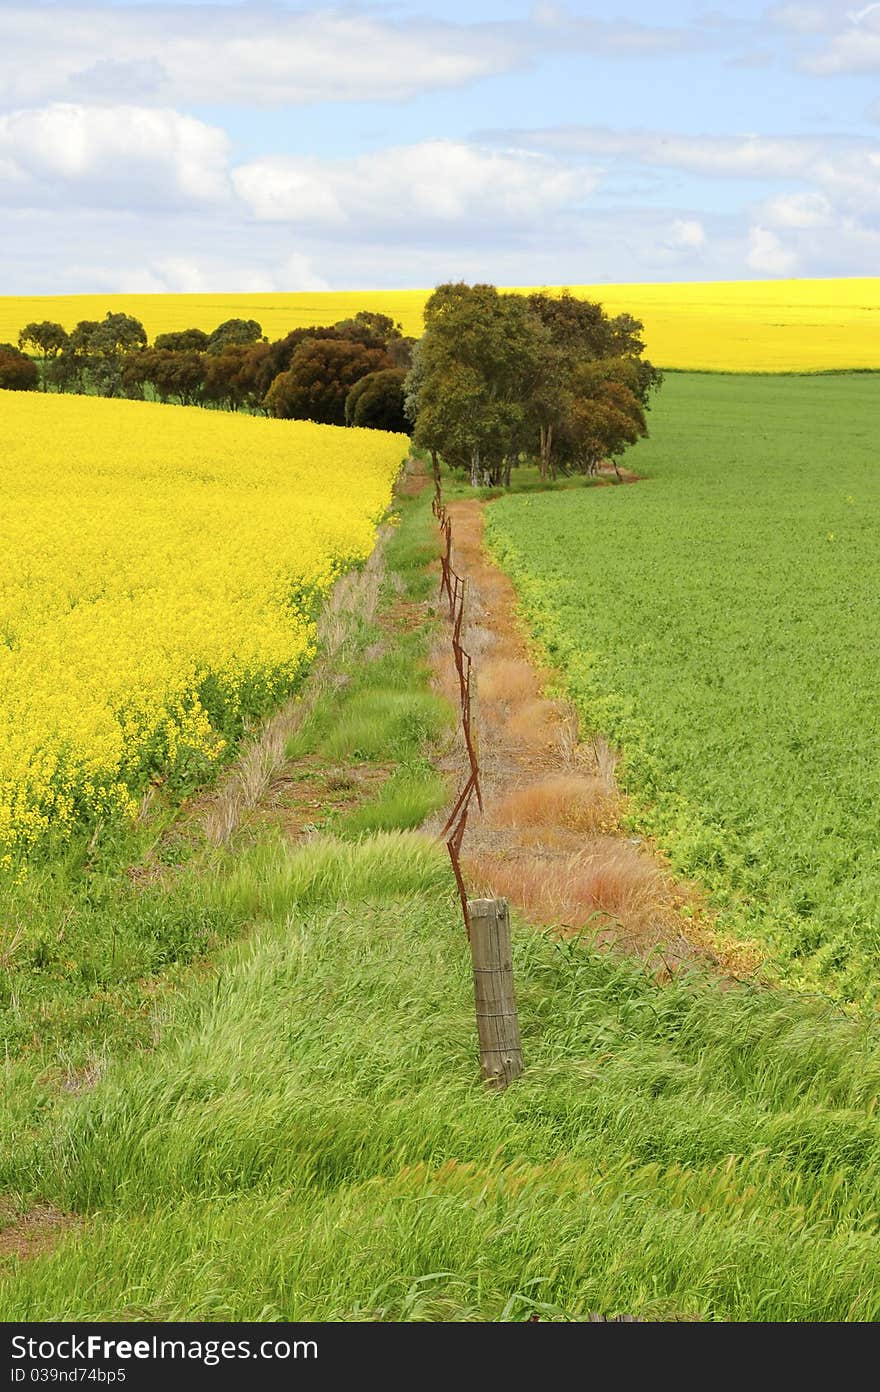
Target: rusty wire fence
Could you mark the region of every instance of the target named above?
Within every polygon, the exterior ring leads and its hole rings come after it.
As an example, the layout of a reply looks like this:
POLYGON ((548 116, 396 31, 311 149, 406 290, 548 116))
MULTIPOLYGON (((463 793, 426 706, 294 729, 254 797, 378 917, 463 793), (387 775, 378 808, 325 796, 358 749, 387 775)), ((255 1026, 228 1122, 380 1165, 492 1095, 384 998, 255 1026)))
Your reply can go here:
POLYGON ((452 521, 444 503, 439 479, 435 479, 435 494, 431 507, 439 525, 442 540, 440 596, 446 598, 451 629, 453 657, 459 685, 461 726, 468 760, 468 772, 442 832, 445 839, 460 898, 465 926, 470 937, 467 893, 461 868, 460 853, 472 801, 475 797, 481 812, 483 808, 478 751, 478 741, 474 718, 474 704, 472 696, 473 665, 471 656, 462 645, 467 587, 467 581, 455 571, 452 564, 452 521))

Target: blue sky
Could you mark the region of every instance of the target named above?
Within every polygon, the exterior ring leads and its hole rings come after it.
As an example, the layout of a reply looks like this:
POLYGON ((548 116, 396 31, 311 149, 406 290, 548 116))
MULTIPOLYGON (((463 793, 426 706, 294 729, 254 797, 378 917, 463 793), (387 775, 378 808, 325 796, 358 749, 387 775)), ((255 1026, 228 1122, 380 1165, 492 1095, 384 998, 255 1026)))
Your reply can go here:
POLYGON ((0 0, 0 192, 4 222, 3 293, 171 290, 268 290, 425 285, 458 276, 510 284, 880 274, 880 4, 726 2, 604 5, 571 1, 312 5, 248 0, 0 0))

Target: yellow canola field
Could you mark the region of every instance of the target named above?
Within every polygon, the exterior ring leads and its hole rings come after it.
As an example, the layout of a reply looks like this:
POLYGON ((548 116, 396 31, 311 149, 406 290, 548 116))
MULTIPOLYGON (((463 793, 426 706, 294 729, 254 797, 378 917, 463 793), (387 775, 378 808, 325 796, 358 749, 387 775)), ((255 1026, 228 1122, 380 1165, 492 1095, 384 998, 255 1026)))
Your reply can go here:
MULTIPOLYGON (((789 280, 665 284, 571 285, 572 293, 603 302, 611 313, 628 311, 645 322, 649 358, 662 367, 747 372, 812 371, 834 369, 880 369, 880 278, 789 280)), ((258 294, 111 295, 14 298, 0 296, 0 341, 16 341, 20 328, 30 320, 53 319, 70 329, 77 320, 101 318, 108 310, 129 312, 143 321, 151 339, 161 332, 196 326, 209 331, 229 317, 256 318, 269 338, 276 339, 295 327, 334 322, 364 309, 379 310, 402 322, 405 332, 417 337, 422 331, 422 312, 429 290, 258 294)))
POLYGON ((77 824, 136 809, 135 795, 151 778, 169 776, 183 784, 205 775, 243 725, 290 691, 314 652, 316 608, 339 572, 368 556, 408 442, 401 436, 144 403, 0 391, 0 756, 0 864, 8 866, 51 833, 65 838, 77 824))

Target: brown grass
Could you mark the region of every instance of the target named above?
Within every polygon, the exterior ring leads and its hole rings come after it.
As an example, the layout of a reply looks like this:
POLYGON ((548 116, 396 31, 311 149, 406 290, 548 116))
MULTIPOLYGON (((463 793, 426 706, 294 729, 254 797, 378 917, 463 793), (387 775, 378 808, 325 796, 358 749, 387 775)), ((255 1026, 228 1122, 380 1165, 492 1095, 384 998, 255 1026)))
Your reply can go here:
POLYGON ((560 702, 541 698, 526 701, 511 713, 505 725, 506 734, 516 741, 534 748, 548 749, 557 745, 560 725, 563 715, 560 702))
POLYGON ((538 682, 533 668, 525 660, 514 658, 486 660, 479 669, 477 681, 478 693, 481 700, 488 703, 507 702, 515 704, 535 698, 538 691, 538 682))
POLYGON ((76 1219, 49 1205, 41 1205, 24 1213, 15 1213, 14 1209, 0 1200, 0 1260, 12 1257, 24 1259, 49 1250, 58 1243, 66 1231, 76 1224, 76 1219))
POLYGON ((598 776, 608 790, 615 790, 617 786, 616 781, 616 769, 618 761, 618 755, 601 735, 593 736, 591 743, 592 752, 598 776))
POLYGON ((578 832, 609 831, 615 821, 616 803, 600 779, 583 775, 560 773, 514 788, 489 811, 489 821, 491 825, 516 829, 527 827, 559 827, 578 832))
POLYGON ((595 843, 588 854, 563 860, 548 860, 537 857, 506 859, 479 858, 468 862, 468 872, 484 892, 510 898, 532 922, 574 930, 592 926, 604 940, 655 943, 667 895, 659 869, 628 842, 605 837, 595 843))

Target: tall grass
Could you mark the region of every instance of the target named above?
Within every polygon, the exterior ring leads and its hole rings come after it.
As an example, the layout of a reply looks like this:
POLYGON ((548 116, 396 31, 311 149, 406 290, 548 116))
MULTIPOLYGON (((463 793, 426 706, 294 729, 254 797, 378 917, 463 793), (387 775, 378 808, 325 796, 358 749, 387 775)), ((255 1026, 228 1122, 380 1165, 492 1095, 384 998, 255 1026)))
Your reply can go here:
POLYGON ((168 1005, 157 1052, 116 1065, 95 1089, 71 1100, 53 1141, 9 1174, 60 1206, 93 1216, 58 1252, 31 1259, 0 1293, 1 1317, 298 1318, 497 1318, 535 1311, 576 1319, 592 1307, 658 1317, 814 1319, 875 1318, 880 1312, 877 1245, 880 1144, 874 1111, 880 1090, 880 1049, 874 1033, 816 1002, 746 988, 729 991, 695 976, 660 988, 639 965, 521 928, 515 936, 515 963, 527 1072, 500 1098, 479 1085, 467 951, 442 855, 419 838, 400 834, 252 859, 216 893, 242 895, 250 878, 261 928, 225 950, 217 974, 168 1005), (409 880, 388 898, 400 873, 409 880))

